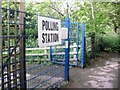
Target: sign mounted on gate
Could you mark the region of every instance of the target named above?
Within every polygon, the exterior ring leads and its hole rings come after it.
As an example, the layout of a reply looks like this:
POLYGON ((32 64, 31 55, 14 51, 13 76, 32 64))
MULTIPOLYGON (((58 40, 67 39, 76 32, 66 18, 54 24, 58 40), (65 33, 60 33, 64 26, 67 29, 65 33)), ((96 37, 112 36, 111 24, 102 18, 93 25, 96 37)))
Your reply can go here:
POLYGON ((61 39, 67 39, 68 37, 68 28, 61 28, 61 39))
POLYGON ((47 46, 51 46, 61 44, 61 20, 57 19, 50 18, 48 17, 38 16, 38 43, 39 47, 47 46))

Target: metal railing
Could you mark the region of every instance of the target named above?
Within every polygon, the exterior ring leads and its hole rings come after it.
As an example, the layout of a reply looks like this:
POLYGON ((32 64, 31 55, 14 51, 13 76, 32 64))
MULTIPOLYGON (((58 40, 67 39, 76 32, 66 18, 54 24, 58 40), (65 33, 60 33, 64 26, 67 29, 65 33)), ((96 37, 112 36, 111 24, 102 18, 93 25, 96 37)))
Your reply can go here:
MULTIPOLYGON (((1 66, 0 64, 1 70, 1 77, 0 75, 1 87, 2 89, 19 88, 46 88, 50 87, 54 85, 55 87, 57 84, 57 82, 63 81, 65 77, 65 67, 66 66, 53 64, 53 61, 42 60, 41 58, 47 59, 46 58, 46 54, 47 54, 51 51, 50 50, 46 51, 48 53, 40 54, 38 53, 44 52, 44 50, 40 52, 40 50, 37 51, 32 49, 38 48, 38 35, 37 26, 38 28, 37 21, 37 14, 28 13, 21 11, 3 8, 0 8, 0 9, 2 12, 2 19, 0 23, 2 24, 2 36, 1 34, 0 39, 2 42, 2 47, 0 51, 1 55, 0 61, 1 59, 1 66), (29 62, 30 59, 33 61, 37 59, 38 61, 39 62, 29 62), (30 53, 32 55, 27 55, 30 53), (33 53, 37 53, 36 55, 33 53)), ((48 56, 50 60, 50 53, 48 56)))

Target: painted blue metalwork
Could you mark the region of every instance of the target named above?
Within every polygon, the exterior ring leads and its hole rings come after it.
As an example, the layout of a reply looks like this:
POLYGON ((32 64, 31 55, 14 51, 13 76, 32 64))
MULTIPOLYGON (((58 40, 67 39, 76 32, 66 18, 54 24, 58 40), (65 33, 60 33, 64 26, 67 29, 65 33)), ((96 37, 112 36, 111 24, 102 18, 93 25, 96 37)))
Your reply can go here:
POLYGON ((79 48, 79 23, 77 21, 77 50, 76 63, 77 67, 78 65, 78 60, 79 48))
POLYGON ((0 67, 3 66, 11 64, 17 63, 21 61, 26 61, 30 59, 35 59, 37 57, 41 56, 45 56, 47 54, 42 54, 44 55, 38 55, 31 58, 23 59, 24 60, 15 61, 13 62, 0 65, 0 67))
MULTIPOLYGON (((6 44, 3 45, 4 49, 7 45, 7 39, 10 38, 17 38, 18 43, 19 42, 18 38, 25 37, 26 41, 26 47, 21 48, 17 46, 17 48, 13 48, 5 49, 0 50, 0 53, 3 53, 4 56, 7 56, 7 53, 5 52, 9 51, 12 52, 13 50, 17 50, 18 54, 20 49, 21 50, 28 48, 32 48, 31 49, 26 53, 31 54, 31 55, 32 56, 27 56, 26 54, 26 58, 22 60, 18 58, 20 57, 18 56, 16 61, 13 61, 11 57, 10 59, 10 63, 3 63, 0 67, 3 67, 7 65, 11 65, 11 66, 16 64, 17 62, 18 64, 21 62, 30 60, 34 61, 35 59, 39 60, 39 64, 35 63, 31 63, 30 67, 29 64, 26 65, 27 69, 25 70, 15 72, 17 73, 12 73, 8 76, 5 76, 0 79, 1 80, 7 80, 8 77, 9 78, 14 78, 13 76, 26 72, 26 73, 31 75, 32 77, 27 78, 27 80, 22 82, 22 81, 17 82, 17 85, 13 84, 15 82, 11 83, 11 88, 8 88, 6 83, 6 89, 8 89, 8 90, 12 88, 18 87, 25 83, 27 83, 27 88, 36 88, 37 86, 37 84, 45 83, 51 79, 53 78, 57 79, 56 78, 59 80, 56 80, 49 85, 50 88, 52 83, 53 83, 53 85, 57 83, 65 78, 64 74, 65 72, 65 66, 61 65, 63 64, 57 65, 50 64, 53 63, 52 58, 54 58, 58 55, 54 55, 54 57, 53 57, 52 52, 64 52, 65 54, 65 49, 59 49, 55 48, 53 51, 51 46, 50 49, 51 50, 47 50, 47 52, 49 51, 51 53, 49 54, 37 55, 38 53, 38 51, 36 55, 33 55, 32 54, 34 53, 32 49, 33 48, 39 48, 38 45, 37 38, 38 36, 36 32, 37 30, 37 16, 41 16, 41 15, 29 13, 21 11, 9 9, 3 8, 0 7, 1 10, 2 8, 3 19, 1 23, 2 23, 3 29, 3 34, 0 38, 4 39, 4 42, 2 42, 6 44), (10 20, 13 22, 7 22, 6 17, 7 19, 7 13, 5 13, 9 10, 10 11, 10 15, 14 16, 13 12, 17 12, 18 15, 17 18, 19 17, 19 13, 24 13, 24 14, 26 18, 25 21, 26 19, 27 24, 23 23, 14 23, 15 18, 14 17, 10 17, 10 20), (24 35, 24 36, 17 31, 17 35, 16 37, 14 31, 15 29, 15 25, 25 25, 25 31, 27 35, 24 35), (12 34, 10 32, 10 36, 7 36, 7 25, 10 24, 11 24, 11 27, 14 27, 12 34), (41 57, 47 56, 45 55, 48 55, 48 58, 51 60, 49 61, 43 61, 42 62, 41 57), (42 75, 46 76, 43 81, 41 81, 41 77, 38 76, 42 76, 42 75), (39 79, 39 82, 34 82, 35 79, 39 79), (40 72, 36 71, 39 69, 40 69, 40 72), (49 76, 49 79, 47 79, 47 76, 49 76), (50 67, 50 68, 47 66, 48 64, 50 67), (29 18, 32 17, 33 17, 34 15, 34 18, 29 18), (59 72, 59 70, 61 71, 63 72, 59 72), (36 83, 36 85, 33 84, 36 83), (11 20, 14 19, 13 21, 11 20), (34 21, 36 22, 31 22, 34 21), (52 73, 53 72, 55 73, 52 73), (60 78, 57 78, 58 77, 60 78)), ((14 42, 15 41, 11 41, 10 43, 11 47, 15 47, 16 46, 14 42)), ((60 59, 65 58, 65 55, 59 55, 60 59)), ((65 42, 63 39, 61 46, 65 46, 65 42)), ((20 68, 19 64, 18 67, 17 65, 18 69, 20 68)), ((60 20, 63 22, 66 20, 60 20)), ((5 70, 3 71, 7 71, 5 67, 5 70)), ((14 53, 10 54, 13 55, 13 54, 14 53)), ((49 17, 52 18, 54 17, 49 17)), ((10 56, 9 54, 8 57, 10 56)), ((11 71, 13 70, 12 68, 11 71)), ((56 17, 55 19, 57 19, 56 17)), ((6 72, 8 73, 10 72, 6 72)), ((9 81, 5 81, 7 82, 9 81)), ((46 87, 48 87, 47 85, 46 87)), ((26 78, 26 75, 25 76, 26 78)))
POLYGON ((51 62, 50 60, 49 62, 39 65, 29 69, 25 70, 24 71, 13 74, 7 77, 5 77, 1 79, 0 80, 5 79, 12 76, 25 72, 36 68, 47 64, 51 62))
MULTIPOLYGON (((53 61, 53 63, 65 65, 65 62, 63 62, 53 61)), ((69 64, 69 65, 76 66, 78 65, 70 63, 69 64)), ((76 61, 75 60, 75 62, 76 62, 76 61)))
POLYGON ((60 75, 63 71, 64 73, 64 70, 61 71, 50 78, 37 85, 34 87, 32 88, 35 88, 42 84, 55 77, 56 76, 60 75))
POLYGON ((78 24, 78 22, 70 22, 70 24, 78 24))
POLYGON ((61 24, 65 24, 65 22, 61 22, 61 24))
POLYGON ((65 40, 66 44, 65 48, 66 46, 65 51, 65 80, 68 81, 69 79, 69 55, 70 49, 69 36, 69 30, 70 20, 67 16, 65 19, 65 27, 68 28, 68 38, 65 40))
POLYGON ((82 35, 81 48, 81 65, 82 69, 84 65, 84 38, 85 28, 85 24, 86 23, 82 22, 82 35))
MULTIPOLYGON (((69 61, 69 65, 76 66, 78 66, 78 58, 79 44, 79 23, 77 22, 70 22, 69 29, 69 33, 67 34, 71 34, 69 36, 69 43, 71 43, 70 46, 72 46, 74 42, 75 43, 77 44, 76 51, 77 52, 76 57, 76 61, 69 61), (74 64, 71 62, 76 62, 74 64), (73 26, 73 27, 70 26, 74 25, 73 26), (74 34, 76 35, 71 35, 74 34), (73 39, 75 40, 70 40, 73 39), (73 31, 73 29, 74 29, 74 30, 73 31)), ((63 64, 64 66, 65 62, 62 58, 62 60, 57 60, 57 58, 53 58, 54 62, 55 63, 59 64, 63 64)), ((61 25, 66 25, 66 22, 62 22, 61 25)), ((57 51, 55 52, 53 53, 55 53, 59 52, 57 51)), ((54 51, 54 50, 53 49, 53 51, 54 51)), ((62 50, 61 51, 62 53, 62 50)), ((60 58, 59 57, 59 59, 60 59, 60 58)))
POLYGON ((50 61, 52 61, 52 47, 50 45, 50 61))
MULTIPOLYGON (((29 88, 35 88, 41 84, 46 82, 54 77, 58 78, 55 76, 61 75, 58 81, 56 81, 52 84, 48 86, 48 88, 62 80, 63 78, 68 81, 69 79, 69 65, 77 66, 78 64, 78 58, 79 40, 79 23, 77 22, 70 22, 70 19, 68 17, 64 19, 66 20, 60 20, 62 21, 61 26, 64 27, 68 28, 68 38, 64 40, 62 40, 62 43, 63 44, 57 46, 60 46, 62 48, 53 48, 52 50, 52 47, 58 47, 56 46, 58 45, 50 47, 50 51, 49 49, 50 54, 48 56, 50 60, 43 64, 38 65, 36 64, 35 66, 28 68, 25 70, 16 72, 15 74, 11 74, 10 76, 4 76, 4 78, 0 79, 1 80, 9 78, 7 77, 11 77, 11 78, 15 75, 25 72, 30 74, 32 75, 34 74, 30 72, 37 70, 38 67, 43 67, 45 64, 47 68, 47 64, 55 63, 60 64, 54 67, 48 69, 44 68, 42 68, 44 72, 40 72, 36 71, 38 73, 33 73, 35 74, 32 78, 28 78, 26 81, 19 83, 16 84, 18 85, 12 85, 12 83, 11 82, 12 87, 10 88, 13 88, 19 86, 24 83, 29 82, 28 84, 29 88), (42 81, 38 83, 36 84, 38 85, 33 85, 32 79, 34 81, 35 79, 44 74, 53 73, 50 71, 53 71, 58 68, 62 68, 61 72, 55 72, 54 75, 50 76, 50 78, 49 79, 45 78, 47 80, 42 81), (71 57, 70 54, 70 45, 74 44, 72 43, 76 43, 77 45, 77 49, 76 60, 74 61, 70 61, 69 58, 71 57), (58 53, 56 52, 66 53, 62 55, 55 55, 52 53, 58 53), (70 35, 71 32, 74 35, 70 35), (72 62, 76 62, 75 64, 72 62), (62 47, 65 46, 65 48, 62 47), (72 27, 70 26, 73 25, 72 27), (72 30, 73 28, 73 32, 72 30), (66 66, 63 66, 64 65, 66 66)), ((3 31, 7 31, 7 24, 12 24, 13 26, 18 25, 25 25, 25 30, 27 33, 27 35, 19 35, 19 32, 16 37, 15 35, 7 36, 6 32, 5 35, 1 36, 0 37, 1 38, 6 40, 7 43, 7 38, 17 38, 25 37, 26 41, 26 47, 22 48, 19 48, 3 49, 0 53, 4 53, 2 54, 7 55, 3 52, 10 51, 12 51, 16 49, 18 51, 22 49, 30 48, 38 48, 39 48, 37 43, 36 45, 37 38, 38 36, 36 32, 37 30, 37 21, 35 22, 31 22, 31 20, 37 20, 37 16, 41 16, 41 15, 30 13, 25 12, 16 10, 9 9, 4 8, 0 8, 1 9, 3 10, 3 13, 7 14, 6 12, 9 10, 12 12, 17 12, 17 14, 22 13, 26 16, 26 23, 28 24, 22 23, 18 23, 8 22, 4 20, 1 22, 3 25, 3 31), (30 17, 33 17, 34 15, 35 17, 31 19, 30 17), (30 40, 32 41, 29 41, 30 40)), ((20 63, 21 61, 25 61, 30 59, 34 61, 36 59, 41 60, 41 57, 43 57, 47 54, 44 54, 42 55, 27 56, 26 54, 26 58, 20 61, 18 56, 17 61, 12 61, 12 58, 10 63, 4 63, 1 65, 0 66, 1 67, 11 64, 20 63)), ((30 55, 31 54, 35 53, 31 49, 30 51, 30 55)), ((13 42, 9 42, 14 46, 15 47, 13 42)), ((4 15, 5 17, 2 18, 6 18, 6 16, 4 15)), ((51 17, 49 18, 54 18, 52 17, 51 17)), ((4 46, 5 47, 6 43, 4 46)), ((56 17, 55 19, 57 19, 56 17)), ((58 69, 57 71, 59 71, 58 69)), ((13 15, 14 17, 14 14, 13 15)), ((18 41, 19 43, 19 40, 18 41)))
MULTIPOLYGON (((64 79, 64 77, 62 78, 48 87, 45 89, 47 90, 54 85, 64 79)), ((59 87, 58 86, 58 88, 59 88, 59 87)))
MULTIPOLYGON (((69 65, 76 66, 78 66, 78 58, 79 44, 79 23, 77 22, 70 22, 70 44, 71 46, 74 45, 75 42, 77 46, 76 49, 77 54, 76 55, 76 62, 75 63, 71 63, 74 61, 70 61, 69 65)), ((71 51, 70 50, 70 52, 71 52, 71 51)))
MULTIPOLYGON (((56 68, 53 68, 49 70, 47 70, 47 71, 40 74, 34 77, 23 82, 16 85, 10 88, 14 88, 22 84, 32 80, 44 74, 54 70, 59 67, 55 67, 56 68)), ((52 77, 52 78, 58 75, 62 72, 63 72, 63 70, 58 74, 54 74, 56 75, 52 77)), ((38 87, 36 86, 34 87, 32 88, 34 88, 38 87)), ((63 65, 58 66, 60 67, 61 66, 63 65)), ((41 84, 40 82, 39 86, 41 84)), ((46 82, 45 80, 44 83, 46 82)), ((47 81, 48 81, 48 80, 47 79, 47 81)))
MULTIPOLYGON (((78 22, 70 22, 70 24, 78 24, 78 22)), ((63 22, 60 24, 65 24, 65 22, 63 22)))

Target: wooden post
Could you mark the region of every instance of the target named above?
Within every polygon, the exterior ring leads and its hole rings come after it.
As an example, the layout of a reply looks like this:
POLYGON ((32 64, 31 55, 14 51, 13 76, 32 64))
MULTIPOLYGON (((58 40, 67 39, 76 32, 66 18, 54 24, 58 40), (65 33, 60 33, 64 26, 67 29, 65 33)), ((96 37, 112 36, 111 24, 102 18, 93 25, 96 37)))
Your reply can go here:
MULTIPOLYGON (((3 48, 2 41, 2 9, 0 9, 0 51, 2 51, 2 46, 3 48)), ((0 52, 0 65, 4 64, 3 63, 2 58, 2 52, 0 52)), ((2 65, 0 68, 0 77, 3 78, 3 74, 2 65)), ((0 81, 1 83, 0 88, 1 86, 3 90, 4 88, 3 82, 5 82, 3 80, 0 81)), ((0 1, 0 7, 2 7, 2 1, 0 1)))
MULTIPOLYGON (((119 48, 118 55, 118 60, 120 60, 120 27, 119 25, 118 32, 118 43, 119 47, 117 48, 119 48)), ((120 88, 120 61, 118 61, 118 66, 119 64, 118 69, 118 76, 119 74, 118 80, 118 84, 119 84, 118 88, 120 88)))
MULTIPOLYGON (((16 76, 17 70, 17 63, 16 63, 14 64, 13 65, 13 72, 14 70, 13 75, 14 73, 13 80, 14 78, 13 82, 13 85, 17 85, 17 74, 16 76)), ((14 41, 16 45, 17 40, 17 36, 16 38, 17 34, 17 24, 15 24, 15 30, 14 34, 15 32, 15 36, 14 41)), ((16 53, 17 55, 17 51, 15 49, 15 55, 13 61, 15 62, 17 57, 16 53)), ((15 23, 17 22, 17 13, 15 10, 15 23)), ((16 10, 17 10, 17 3, 15 2, 14 1, 15 9, 16 10)), ((14 88, 17 89, 17 87, 14 88)))
MULTIPOLYGON (((118 53, 120 53, 120 27, 119 25, 118 32, 118 41, 119 49, 118 53)), ((120 59, 120 54, 118 54, 118 58, 120 59)), ((119 61, 119 63, 120 63, 120 62, 119 61)))
MULTIPOLYGON (((24 82, 25 80, 26 82, 26 72, 23 72, 26 68, 25 69, 26 66, 24 58, 25 60, 25 46, 24 48, 25 44, 25 41, 24 43, 25 39, 24 38, 26 37, 22 36, 22 38, 20 40, 20 48, 22 48, 20 51, 20 60, 24 60, 20 62, 20 72, 22 72, 24 73, 20 73, 20 83, 24 82)), ((20 11, 19 16, 20 20, 19 19, 20 24, 24 24, 24 13, 21 13, 20 11)), ((24 11, 24 0, 20 0, 19 9, 21 11, 24 11)), ((24 25, 19 25, 19 34, 21 35, 22 34, 24 29, 24 25)), ((26 89, 26 83, 24 83, 20 85, 20 87, 26 89)))
MULTIPOLYGON (((44 53, 47 54, 47 47, 45 47, 44 53)), ((45 62, 47 59, 47 55, 45 55, 45 62)))
MULTIPOLYGON (((2 37, 1 39, 2 35, 2 10, 0 8, 0 51, 2 51, 2 37)), ((2 61, 2 56, 1 58, 2 53, 0 53, 0 61, 2 61)), ((2 7, 2 1, 0 1, 0 7, 2 7)), ((1 62, 0 64, 1 66, 1 62)))
MULTIPOLYGON (((10 56, 10 37, 9 39, 10 33, 10 23, 9 25, 10 21, 10 10, 7 10, 7 24, 8 22, 7 26, 7 30, 8 28, 7 33, 7 38, 8 36, 7 40, 8 44, 8 48, 9 52, 8 50, 8 56, 10 56)), ((7 66, 7 70, 8 76, 7 74, 8 78, 7 77, 8 84, 8 88, 11 88, 11 77, 8 77, 12 74, 10 74, 10 70, 11 72, 10 67, 12 65, 8 64, 7 66)), ((10 4, 9 0, 8 0, 8 4, 7 8, 10 9, 10 4)), ((8 60, 8 63, 10 63, 10 60, 8 60)))
POLYGON ((84 66, 85 68, 88 63, 89 65, 87 53, 87 49, 88 49, 86 45, 87 43, 86 37, 83 38, 85 38, 84 41, 84 66))

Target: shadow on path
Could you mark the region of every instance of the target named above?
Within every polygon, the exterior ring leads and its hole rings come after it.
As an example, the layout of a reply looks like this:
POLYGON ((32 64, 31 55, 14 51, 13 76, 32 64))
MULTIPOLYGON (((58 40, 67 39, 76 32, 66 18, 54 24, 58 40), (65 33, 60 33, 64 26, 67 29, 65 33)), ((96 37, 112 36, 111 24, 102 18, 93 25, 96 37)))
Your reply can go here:
POLYGON ((88 68, 82 69, 78 68, 74 68, 70 69, 70 80, 69 84, 65 87, 62 88, 118 88, 118 63, 120 60, 120 58, 118 58, 118 54, 105 52, 102 52, 101 55, 101 57, 96 58, 93 64, 88 68))

